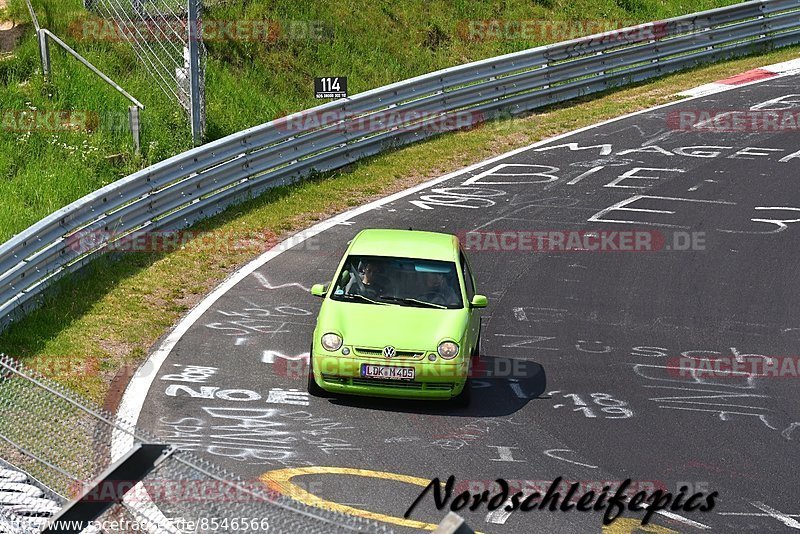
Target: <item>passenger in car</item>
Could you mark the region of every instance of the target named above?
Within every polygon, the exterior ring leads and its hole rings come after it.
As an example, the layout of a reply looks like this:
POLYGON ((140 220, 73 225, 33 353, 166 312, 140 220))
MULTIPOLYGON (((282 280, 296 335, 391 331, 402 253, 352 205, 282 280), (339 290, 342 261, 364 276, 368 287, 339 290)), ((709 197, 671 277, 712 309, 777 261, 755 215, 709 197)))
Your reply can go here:
POLYGON ((458 295, 443 273, 432 272, 428 272, 423 275, 422 289, 419 295, 418 299, 426 302, 448 306, 456 305, 459 301, 458 295))

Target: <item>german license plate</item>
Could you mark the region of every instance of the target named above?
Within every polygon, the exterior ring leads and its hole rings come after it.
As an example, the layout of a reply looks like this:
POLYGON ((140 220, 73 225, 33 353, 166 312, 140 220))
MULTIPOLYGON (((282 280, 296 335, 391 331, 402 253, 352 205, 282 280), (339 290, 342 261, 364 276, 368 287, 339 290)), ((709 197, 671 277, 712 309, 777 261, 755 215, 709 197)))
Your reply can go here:
POLYGON ((413 380, 415 377, 415 369, 412 367, 383 366, 367 364, 362 364, 361 371, 361 376, 365 378, 390 379, 405 380, 413 380))

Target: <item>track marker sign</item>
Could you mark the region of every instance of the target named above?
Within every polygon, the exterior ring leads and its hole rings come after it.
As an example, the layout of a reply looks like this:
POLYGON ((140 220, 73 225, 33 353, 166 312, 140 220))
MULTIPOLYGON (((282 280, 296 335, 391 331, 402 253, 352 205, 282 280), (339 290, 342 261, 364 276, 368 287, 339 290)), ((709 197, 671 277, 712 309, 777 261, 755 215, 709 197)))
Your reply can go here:
POLYGON ((347 98, 347 77, 314 77, 314 86, 315 98, 319 99, 332 98, 347 98))

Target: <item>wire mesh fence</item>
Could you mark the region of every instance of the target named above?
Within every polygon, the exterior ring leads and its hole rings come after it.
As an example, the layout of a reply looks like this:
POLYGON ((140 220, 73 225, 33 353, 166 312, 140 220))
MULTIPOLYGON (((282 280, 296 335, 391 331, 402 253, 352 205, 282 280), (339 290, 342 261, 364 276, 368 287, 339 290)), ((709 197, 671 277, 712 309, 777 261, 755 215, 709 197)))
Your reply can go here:
POLYGON ((391 532, 384 526, 368 520, 302 504, 269 489, 263 483, 245 481, 187 451, 174 450, 142 480, 97 479, 118 459, 137 443, 160 443, 164 441, 135 428, 133 424, 102 410, 51 380, 4 355, 0 355, 0 459, 0 519, 0 532, 39 532, 71 500, 79 497, 97 502, 111 502, 111 496, 126 491, 123 503, 113 505, 85 531, 177 533, 243 531, 281 533, 391 532))
POLYGON ((206 51, 201 34, 202 0, 84 0, 84 6, 102 19, 103 32, 130 45, 140 64, 165 94, 184 108, 191 119, 196 114, 198 123, 192 122, 193 131, 201 138, 205 128, 205 63, 206 51))

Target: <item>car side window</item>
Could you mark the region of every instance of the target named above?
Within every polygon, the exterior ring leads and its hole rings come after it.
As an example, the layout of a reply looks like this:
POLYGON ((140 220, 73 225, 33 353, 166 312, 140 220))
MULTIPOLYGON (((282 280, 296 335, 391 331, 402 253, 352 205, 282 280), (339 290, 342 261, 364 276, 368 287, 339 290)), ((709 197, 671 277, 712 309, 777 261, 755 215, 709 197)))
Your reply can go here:
POLYGON ((465 281, 465 285, 468 299, 470 302, 475 294, 474 281, 472 275, 471 270, 465 256, 461 250, 459 253, 462 271, 464 275, 465 281))

